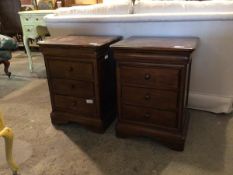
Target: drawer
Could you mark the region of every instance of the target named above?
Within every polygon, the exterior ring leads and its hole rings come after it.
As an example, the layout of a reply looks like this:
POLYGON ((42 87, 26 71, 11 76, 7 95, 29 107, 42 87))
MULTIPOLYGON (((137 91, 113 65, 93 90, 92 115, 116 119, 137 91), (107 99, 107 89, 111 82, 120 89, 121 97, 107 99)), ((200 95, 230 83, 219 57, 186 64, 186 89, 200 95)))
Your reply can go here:
POLYGON ((41 25, 44 24, 45 26, 45 23, 43 19, 44 16, 33 16, 30 18, 34 21, 33 22, 41 25))
POLYGON ((31 24, 33 22, 32 17, 31 15, 22 15, 20 16, 22 24, 31 24))
POLYGON ((43 19, 43 17, 46 15, 36 15, 38 16, 32 15, 24 15, 22 16, 21 14, 21 18, 20 16, 22 24, 27 24, 25 25, 30 24, 28 25, 33 24, 42 24, 40 25, 44 24, 45 26, 45 23, 43 19))
POLYGON ((135 84, 139 84, 160 89, 178 89, 179 81, 179 71, 178 69, 170 68, 162 68, 156 67, 158 68, 152 67, 135 67, 125 66, 121 66, 120 69, 120 74, 121 82, 124 83, 135 84))
POLYGON ((25 32, 32 33, 30 32, 35 32, 35 29, 33 25, 26 25, 24 26, 25 32))
POLYGON ((93 83, 86 82, 80 81, 70 80, 56 79, 52 79, 51 81, 54 93, 64 95, 74 96, 78 97, 89 98, 93 98, 94 96, 94 90, 93 83))
POLYGON ((136 122, 150 125, 154 125, 164 127, 171 127, 176 128, 177 126, 177 120, 176 113, 174 112, 164 111, 156 110, 149 108, 138 107, 126 105, 125 104, 122 108, 122 120, 126 120, 132 122, 136 122))
POLYGON ((32 25, 24 25, 23 27, 24 35, 29 36, 33 38, 37 36, 37 33, 35 27, 32 25))
POLYGON ((93 67, 91 63, 77 62, 71 62, 55 60, 48 60, 50 76, 52 78, 61 78, 81 80, 93 80, 94 78, 93 71, 93 67))
POLYGON ((87 114, 90 116, 96 116, 96 105, 94 99, 89 99, 79 98, 63 96, 59 95, 55 95, 54 98, 54 106, 57 110, 61 110, 69 112, 74 112, 78 114, 87 114), (93 103, 90 103, 90 101, 93 101, 93 103))
POLYGON ((130 87, 123 86, 122 89, 122 102, 126 104, 138 105, 148 107, 160 109, 171 110, 176 110, 177 106, 177 93, 175 92, 169 91, 165 91, 153 89, 144 88, 130 87))

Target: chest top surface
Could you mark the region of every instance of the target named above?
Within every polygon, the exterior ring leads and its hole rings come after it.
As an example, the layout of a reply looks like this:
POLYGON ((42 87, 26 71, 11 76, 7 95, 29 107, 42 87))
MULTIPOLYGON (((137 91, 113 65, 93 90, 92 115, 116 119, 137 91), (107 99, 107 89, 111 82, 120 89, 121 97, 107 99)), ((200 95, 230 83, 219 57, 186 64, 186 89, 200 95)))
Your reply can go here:
POLYGON ((131 37, 127 39, 126 39, 112 45, 112 48, 119 49, 135 49, 139 50, 158 51, 187 51, 185 52, 190 51, 190 52, 194 51, 197 45, 199 39, 195 37, 183 37, 179 38, 175 37, 131 37))
POLYGON ((17 12, 21 15, 26 15, 41 14, 50 14, 55 13, 55 10, 33 10, 31 11, 25 11, 17 12))
POLYGON ((114 36, 60 36, 62 37, 57 37, 46 39, 48 40, 41 41, 40 40, 39 45, 44 46, 51 46, 68 47, 87 48, 97 48, 105 46, 117 41, 120 40, 120 37, 114 36))

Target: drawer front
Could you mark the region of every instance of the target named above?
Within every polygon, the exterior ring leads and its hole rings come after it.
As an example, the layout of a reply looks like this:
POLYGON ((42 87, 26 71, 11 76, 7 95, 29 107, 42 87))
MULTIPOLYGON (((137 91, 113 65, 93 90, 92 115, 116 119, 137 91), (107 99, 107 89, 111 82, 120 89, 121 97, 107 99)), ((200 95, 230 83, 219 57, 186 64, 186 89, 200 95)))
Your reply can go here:
POLYGON ((28 25, 32 25, 36 24, 45 26, 46 25, 43 19, 43 18, 46 14, 44 15, 21 15, 20 17, 22 25, 23 24, 28 25))
POLYGON ((51 78, 64 78, 82 80, 92 80, 94 79, 93 72, 93 67, 91 63, 77 62, 69 62, 57 60, 48 60, 50 74, 51 78))
POLYGON ((55 95, 54 98, 54 106, 57 110, 61 110, 69 112, 69 111, 74 112, 80 114, 86 114, 89 116, 96 116, 96 105, 94 99, 89 99, 79 98, 63 96, 59 95, 55 95), (90 101, 93 101, 93 103, 90 103, 90 101))
POLYGON ((123 86, 122 89, 122 102, 126 104, 138 105, 148 107, 160 109, 171 110, 176 110, 177 106, 177 93, 175 92, 169 91, 165 91, 153 89, 144 88, 130 87, 123 86))
POLYGON ((164 111, 156 110, 149 108, 138 107, 126 105, 125 104, 122 108, 122 114, 121 119, 133 122, 137 122, 150 125, 154 125, 166 127, 171 127, 176 128, 177 126, 177 122, 176 113, 174 112, 164 111))
POLYGON ((31 24, 32 22, 32 16, 30 15, 20 15, 21 23, 24 24, 31 24))
POLYGON ((38 35, 36 31, 35 26, 31 25, 24 25, 23 28, 24 35, 32 38, 38 37, 36 36, 38 35))
POLYGON ((120 75, 122 83, 139 84, 143 85, 160 89, 178 89, 179 81, 179 70, 177 69, 167 68, 163 68, 139 67, 135 67, 123 66, 121 67, 120 68, 120 75))
POLYGON ((70 80, 56 79, 52 79, 51 81, 53 88, 54 93, 62 95, 66 95, 79 97, 88 98, 93 98, 94 96, 94 90, 93 83, 86 82, 80 81, 70 80))
POLYGON ((37 16, 32 16, 33 23, 40 25, 46 26, 44 25, 46 25, 43 19, 44 16, 39 15, 37 16))

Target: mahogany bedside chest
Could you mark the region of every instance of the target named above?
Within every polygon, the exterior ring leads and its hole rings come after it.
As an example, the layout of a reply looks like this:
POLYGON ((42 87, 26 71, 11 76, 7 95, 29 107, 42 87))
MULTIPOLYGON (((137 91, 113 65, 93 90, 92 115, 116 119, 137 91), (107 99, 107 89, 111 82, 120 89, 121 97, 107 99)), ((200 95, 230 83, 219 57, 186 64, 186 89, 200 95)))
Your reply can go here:
POLYGON ((66 123, 70 121, 76 122, 96 132, 103 132, 115 117, 115 102, 115 65, 110 53, 109 45, 120 40, 120 37, 102 36, 66 36, 62 37, 57 37, 46 40, 39 43, 42 52, 44 56, 52 107, 51 118, 53 124, 66 123))
POLYGON ((195 50, 198 40, 197 38, 164 38, 142 37, 133 37, 116 43, 111 46, 117 66, 117 80, 118 114, 118 119, 116 127, 116 133, 118 137, 137 136, 149 136, 157 139, 171 148, 177 150, 183 150, 185 141, 189 118, 187 107, 189 87, 189 83, 191 66, 191 53, 195 50))

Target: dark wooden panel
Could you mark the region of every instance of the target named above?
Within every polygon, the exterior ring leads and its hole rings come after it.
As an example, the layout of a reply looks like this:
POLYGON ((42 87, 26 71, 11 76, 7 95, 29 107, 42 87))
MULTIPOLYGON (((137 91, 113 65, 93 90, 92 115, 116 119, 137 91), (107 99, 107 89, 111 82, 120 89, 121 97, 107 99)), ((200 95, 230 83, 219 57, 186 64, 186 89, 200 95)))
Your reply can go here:
POLYGON ((64 95, 74 96, 78 97, 89 98, 93 98, 94 96, 94 90, 93 83, 89 82, 81 81, 71 80, 57 79, 53 79, 51 80, 52 84, 54 93, 64 95))
POLYGON ((80 124, 90 130, 99 133, 103 133, 105 130, 105 128, 102 121, 97 118, 86 117, 85 115, 75 113, 71 113, 59 111, 53 111, 50 116, 51 116, 51 120, 53 124, 65 124, 70 122, 70 121, 79 123, 80 124))
POLYGON ((185 114, 188 97, 189 88, 188 88, 191 64, 191 53, 195 50, 198 39, 196 38, 174 38, 170 37, 164 38, 158 37, 132 37, 112 45, 111 47, 117 62, 117 83, 118 105, 119 118, 117 122, 116 131, 116 135, 120 137, 135 136, 149 136, 161 141, 173 149, 181 151, 184 147, 188 124, 188 115, 185 114))
POLYGON ((134 67, 124 66, 120 66, 120 71, 121 81, 122 83, 139 84, 146 85, 144 86, 154 87, 158 89, 172 89, 176 90, 178 88, 179 74, 179 70, 177 69, 163 68, 156 67, 158 68, 146 67, 134 67))
POLYGON ((183 151, 185 142, 186 132, 181 134, 178 134, 177 132, 169 130, 157 129, 159 128, 155 129, 155 128, 142 125, 135 124, 123 122, 118 122, 116 126, 116 135, 119 137, 123 138, 131 136, 143 136, 150 137, 161 142, 168 147, 177 151, 183 151))
POLYGON ((145 63, 145 61, 148 63, 161 64, 178 65, 182 64, 186 64, 191 60, 186 56, 178 55, 174 55, 174 54, 169 52, 161 53, 156 53, 146 52, 140 51, 142 52, 131 50, 127 51, 127 52, 124 50, 116 50, 118 51, 114 52, 115 59, 119 60, 120 61, 125 61, 141 63, 145 63))
POLYGON ((48 60, 50 75, 51 78, 64 78, 82 80, 93 80, 94 78, 93 71, 93 67, 91 63, 80 62, 76 62, 68 61, 70 62, 65 61, 48 59, 48 60))
POLYGON ((143 88, 131 87, 123 86, 122 89, 122 103, 128 104, 139 105, 147 107, 155 108, 160 109, 172 110, 176 110, 177 108, 177 94, 176 92, 168 91, 157 90, 155 89, 143 88))
POLYGON ((56 95, 54 97, 55 109, 59 109, 67 111, 67 110, 69 111, 76 112, 82 114, 86 114, 87 117, 92 117, 96 116, 96 107, 95 100, 93 99, 88 99, 93 101, 93 103, 92 104, 88 104, 87 101, 87 99, 81 98, 70 97, 66 96, 56 95))
POLYGON ((115 64, 108 46, 112 43, 118 41, 121 37, 101 36, 63 36, 61 37, 52 38, 45 41, 39 42, 40 48, 44 55, 50 93, 52 108, 52 112, 50 116, 53 124, 59 124, 71 122, 77 122, 82 125, 93 131, 103 133, 114 119, 116 115, 115 74, 115 64))
POLYGON ((177 125, 176 112, 172 112, 166 111, 156 110, 149 108, 140 107, 125 105, 123 105, 122 108, 122 115, 121 119, 124 120, 134 121, 144 123, 151 125, 152 124, 160 126, 173 127, 173 128, 177 127, 177 125))

